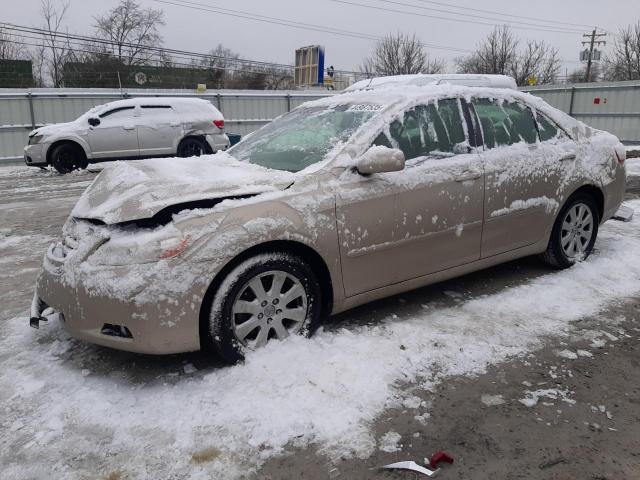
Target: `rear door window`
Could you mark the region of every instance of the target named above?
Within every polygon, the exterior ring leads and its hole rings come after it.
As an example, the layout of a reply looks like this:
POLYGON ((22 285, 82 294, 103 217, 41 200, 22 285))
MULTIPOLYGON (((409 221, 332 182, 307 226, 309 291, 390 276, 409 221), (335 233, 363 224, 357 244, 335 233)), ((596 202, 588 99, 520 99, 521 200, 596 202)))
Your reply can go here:
POLYGON ((405 112, 402 121, 396 120, 391 123, 388 132, 383 132, 374 140, 373 145, 382 145, 392 148, 397 148, 403 151, 406 160, 427 156, 449 156, 455 152, 455 146, 466 142, 465 130, 463 126, 460 105, 458 99, 446 99, 438 102, 438 106, 431 104, 417 106, 405 112))
POLYGON ((480 120, 483 133, 485 146, 489 148, 511 145, 522 142, 533 144, 538 141, 538 135, 533 115, 529 108, 518 103, 505 101, 499 102, 494 100, 478 98, 471 101, 480 120))

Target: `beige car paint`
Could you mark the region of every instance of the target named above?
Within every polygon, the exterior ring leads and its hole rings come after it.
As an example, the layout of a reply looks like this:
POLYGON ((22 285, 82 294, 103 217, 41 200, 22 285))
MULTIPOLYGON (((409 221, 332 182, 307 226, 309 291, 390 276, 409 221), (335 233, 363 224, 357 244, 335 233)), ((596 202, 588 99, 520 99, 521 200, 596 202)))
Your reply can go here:
POLYGON ((37 282, 37 295, 50 306, 64 314, 66 329, 75 337, 119 349, 160 355, 200 349, 200 322, 209 289, 215 288, 237 257, 262 245, 285 250, 294 244, 320 259, 326 267, 325 287, 331 302, 329 312, 338 313, 361 304, 527 255, 541 253, 546 249, 556 213, 536 207, 491 220, 491 212, 510 207, 513 201, 545 196, 558 201, 558 208, 578 186, 591 185, 602 189, 605 203, 603 221, 610 217, 620 204, 624 190, 624 169, 612 158, 602 159, 607 166, 596 172, 580 170, 580 151, 576 160, 554 169, 558 149, 544 153, 554 176, 535 177, 538 184, 532 186, 524 174, 511 183, 498 181, 499 169, 488 160, 487 152, 477 151, 448 158, 410 160, 403 171, 362 176, 351 167, 367 150, 375 135, 370 132, 336 154, 336 161, 307 176, 297 176, 293 183, 247 199, 232 200, 195 214, 175 216, 175 227, 194 242, 181 256, 163 262, 123 266, 91 265, 83 259, 73 266, 71 261, 60 262, 49 249, 37 282), (133 334, 132 341, 99 334, 102 323, 125 324, 133 334), (497 191, 485 199, 484 183, 497 191), (483 226, 495 222, 483 238, 483 226))

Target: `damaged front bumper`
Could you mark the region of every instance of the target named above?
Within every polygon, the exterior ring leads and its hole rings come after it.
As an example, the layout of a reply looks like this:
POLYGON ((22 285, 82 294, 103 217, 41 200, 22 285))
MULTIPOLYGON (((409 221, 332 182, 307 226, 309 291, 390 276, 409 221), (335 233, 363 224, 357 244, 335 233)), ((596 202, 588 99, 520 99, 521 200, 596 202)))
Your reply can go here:
MULTIPOLYGON (((199 329, 200 308, 206 287, 194 285, 180 293, 171 294, 165 286, 172 278, 155 275, 151 266, 112 266, 94 267, 86 273, 73 256, 62 257, 58 243, 48 248, 43 261, 43 267, 39 273, 34 296, 31 303, 29 323, 34 329, 53 320, 59 320, 60 325, 74 338, 112 348, 139 353, 156 354, 170 354, 198 350, 200 346, 199 329), (138 290, 125 294, 118 294, 118 290, 132 278, 141 281, 138 290), (101 281, 95 282, 97 274, 103 277, 101 281)), ((180 270, 175 269, 164 273, 175 273, 178 278, 180 270)))
POLYGON ((58 320, 64 323, 64 316, 47 305, 43 300, 38 297, 37 293, 35 293, 31 304, 30 311, 29 325, 33 328, 39 329, 41 321, 47 323, 51 320, 58 320))

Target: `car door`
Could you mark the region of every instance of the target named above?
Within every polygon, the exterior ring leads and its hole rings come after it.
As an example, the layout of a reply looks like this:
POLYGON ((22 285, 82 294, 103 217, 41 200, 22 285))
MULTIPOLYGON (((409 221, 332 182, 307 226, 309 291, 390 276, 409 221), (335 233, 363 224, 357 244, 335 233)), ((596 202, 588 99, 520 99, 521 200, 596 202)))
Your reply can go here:
POLYGON ((138 136, 136 124, 136 110, 134 106, 127 106, 110 109, 102 113, 98 116, 100 122, 98 125, 90 127, 88 133, 88 140, 94 159, 117 158, 127 158, 139 156, 138 136))
POLYGON ((521 103, 483 98, 474 98, 471 103, 479 119, 483 135, 484 147, 482 153, 486 180, 484 210, 484 229, 482 241, 482 258, 489 257, 534 244, 541 240, 554 220, 560 203, 559 190, 563 167, 554 154, 540 141, 533 113, 529 107, 521 103))
POLYGON ((354 186, 345 185, 337 199, 340 245, 345 289, 348 296, 408 280, 479 259, 482 227, 483 181, 481 160, 466 138, 461 105, 457 99, 451 99, 419 106, 405 112, 401 121, 397 120, 380 133, 373 143, 401 149, 407 162, 404 171, 361 178, 355 172, 354 186))
POLYGON ((138 123, 138 136, 140 152, 140 156, 148 157, 152 156, 171 155, 176 153, 177 145, 181 131, 181 125, 178 113, 169 105, 146 105, 143 103, 140 108, 141 113, 138 123))

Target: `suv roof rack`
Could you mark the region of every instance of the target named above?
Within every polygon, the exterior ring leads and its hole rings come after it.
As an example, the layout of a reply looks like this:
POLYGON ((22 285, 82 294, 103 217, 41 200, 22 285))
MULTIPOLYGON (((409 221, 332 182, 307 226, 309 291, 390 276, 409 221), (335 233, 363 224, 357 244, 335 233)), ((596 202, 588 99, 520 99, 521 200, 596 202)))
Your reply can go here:
POLYGON ((379 77, 363 80, 355 83, 346 89, 345 92, 351 92, 361 90, 370 90, 383 87, 396 86, 421 86, 447 84, 478 87, 502 88, 513 89, 517 88, 516 82, 512 77, 504 75, 478 74, 415 74, 411 75, 403 75, 379 77))

